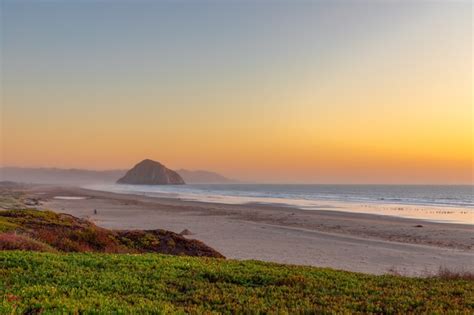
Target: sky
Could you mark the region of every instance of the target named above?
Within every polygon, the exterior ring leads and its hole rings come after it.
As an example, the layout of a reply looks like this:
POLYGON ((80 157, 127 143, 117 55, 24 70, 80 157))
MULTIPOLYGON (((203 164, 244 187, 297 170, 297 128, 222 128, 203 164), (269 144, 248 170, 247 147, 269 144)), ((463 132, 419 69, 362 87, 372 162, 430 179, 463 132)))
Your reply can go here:
POLYGON ((89 0, 49 1, 1 0, 1 166, 126 169, 145 158, 157 160, 171 168, 202 169, 216 171, 230 177, 248 181, 298 183, 472 184, 473 180, 472 5, 470 1, 243 1, 131 1, 89 0))

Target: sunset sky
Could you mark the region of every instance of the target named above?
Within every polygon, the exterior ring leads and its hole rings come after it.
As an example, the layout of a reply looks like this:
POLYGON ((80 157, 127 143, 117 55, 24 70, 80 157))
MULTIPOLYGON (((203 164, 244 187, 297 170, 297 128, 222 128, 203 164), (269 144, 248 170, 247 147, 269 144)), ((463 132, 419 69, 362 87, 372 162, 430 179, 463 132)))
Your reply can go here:
POLYGON ((158 160, 171 168, 203 169, 216 171, 237 179, 268 182, 335 183, 405 183, 470 184, 473 176, 472 42, 472 5, 470 1, 95 1, 35 1, 1 0, 2 165, 103 169, 128 168, 146 157, 158 160))

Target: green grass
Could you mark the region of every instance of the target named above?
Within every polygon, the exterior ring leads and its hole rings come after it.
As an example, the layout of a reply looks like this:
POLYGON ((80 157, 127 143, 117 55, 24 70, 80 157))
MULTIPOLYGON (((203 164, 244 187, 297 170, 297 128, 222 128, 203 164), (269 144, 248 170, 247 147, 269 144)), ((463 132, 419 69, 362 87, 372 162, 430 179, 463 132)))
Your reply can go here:
POLYGON ((120 254, 76 253, 63 254, 11 251, 2 251, 0 255, 0 314, 41 312, 48 313, 87 313, 99 311, 103 313, 210 313, 214 312, 233 313, 239 312, 264 313, 429 313, 474 313, 474 282, 460 279, 448 280, 437 278, 408 278, 396 276, 376 276, 317 268, 289 266, 251 261, 244 262, 207 258, 169 256, 156 254, 142 254, 138 255, 120 254))

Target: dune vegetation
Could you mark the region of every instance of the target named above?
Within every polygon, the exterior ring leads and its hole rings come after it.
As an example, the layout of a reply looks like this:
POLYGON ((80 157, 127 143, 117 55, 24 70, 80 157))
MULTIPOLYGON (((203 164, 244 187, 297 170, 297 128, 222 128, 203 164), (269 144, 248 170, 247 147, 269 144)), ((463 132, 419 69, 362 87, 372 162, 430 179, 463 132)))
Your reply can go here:
POLYGON ((99 227, 89 221, 65 214, 61 214, 49 211, 42 211, 31 209, 25 210, 10 210, 0 211, 0 249, 15 250, 32 250, 52 252, 93 252, 116 253, 142 253, 146 252, 193 256, 205 256, 223 258, 221 254, 197 240, 190 240, 178 234, 164 230, 135 230, 131 231, 121 230, 110 230, 99 227))
POLYGON ((0 251, 0 297, 0 313, 75 313, 100 311, 106 313, 114 312, 133 313, 210 313, 214 312, 229 313, 244 312, 263 313, 400 313, 472 313, 474 309, 474 284, 473 280, 432 278, 409 278, 391 275, 377 276, 310 267, 291 266, 253 261, 238 261, 199 257, 187 257, 153 254, 45 253, 27 251, 0 251))

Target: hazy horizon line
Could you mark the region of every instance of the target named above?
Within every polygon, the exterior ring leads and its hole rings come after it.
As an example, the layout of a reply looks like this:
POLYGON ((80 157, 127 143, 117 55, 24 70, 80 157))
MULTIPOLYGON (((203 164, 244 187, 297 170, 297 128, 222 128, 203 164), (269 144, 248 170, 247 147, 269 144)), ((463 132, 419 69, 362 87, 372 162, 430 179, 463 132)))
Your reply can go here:
MULTIPOLYGON (((328 182, 296 181, 276 181, 254 180, 253 181, 243 180, 229 176, 217 171, 206 169, 189 169, 181 167, 181 168, 172 169, 176 171, 179 170, 198 171, 213 172, 235 182, 231 183, 223 183, 226 185, 281 185, 317 185, 340 186, 346 185, 363 186, 474 186, 474 181, 468 184, 464 183, 405 183, 401 182, 391 183, 380 183, 344 182, 336 182, 332 183, 328 182)), ((108 172, 121 171, 125 172, 129 170, 125 168, 107 169, 80 168, 76 167, 66 168, 50 166, 0 166, 0 170, 9 168, 12 169, 26 169, 49 170, 78 171, 101 172, 108 172)), ((0 181, 12 181, 10 180, 4 180, 0 178, 0 181)), ((193 185, 199 185, 198 183, 193 185)))

